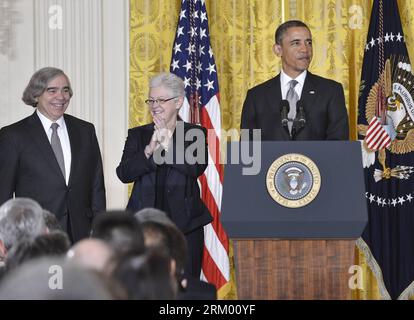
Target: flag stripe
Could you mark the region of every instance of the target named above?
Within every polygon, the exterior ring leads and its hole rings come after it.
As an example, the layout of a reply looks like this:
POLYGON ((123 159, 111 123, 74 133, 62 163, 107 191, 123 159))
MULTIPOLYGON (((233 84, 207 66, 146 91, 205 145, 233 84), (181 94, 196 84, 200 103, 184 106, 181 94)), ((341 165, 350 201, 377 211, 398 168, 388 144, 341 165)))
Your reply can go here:
POLYGON ((218 289, 222 287, 227 281, 224 277, 220 270, 217 266, 214 261, 211 257, 208 251, 209 250, 204 250, 203 253, 203 274, 206 280, 210 283, 216 284, 215 285, 217 289, 218 289), (207 270, 208 272, 205 271, 207 270))
POLYGON ((376 132, 371 133, 367 140, 368 142, 373 144, 377 143, 379 138, 382 136, 383 132, 381 129, 381 125, 380 127, 379 125, 375 131, 376 132))
POLYGON ((213 220, 212 224, 215 231, 223 245, 228 252, 228 239, 226 234, 222 226, 219 222, 219 218, 220 212, 216 203, 215 202, 210 189, 207 184, 206 176, 203 174, 199 179, 201 183, 202 187, 202 197, 205 203, 209 209, 212 216, 213 216, 213 220))
POLYGON ((205 243, 206 248, 209 254, 212 259, 222 272, 222 276, 228 281, 230 279, 229 266, 229 260, 225 259, 228 254, 228 249, 223 246, 223 242, 219 240, 219 239, 215 233, 215 231, 211 223, 204 228, 206 233, 211 235, 205 243))
POLYGON ((202 276, 215 285, 219 290, 229 279, 230 270, 228 252, 228 238, 220 222, 220 215, 222 195, 223 167, 220 163, 221 114, 219 100, 219 92, 217 72, 212 49, 210 43, 207 12, 204 1, 190 0, 182 0, 176 35, 172 52, 171 66, 170 70, 184 80, 186 95, 185 101, 180 111, 180 115, 184 121, 200 121, 200 124, 206 128, 208 133, 208 165, 204 173, 199 178, 201 197, 213 218, 212 223, 204 227, 205 233, 205 243, 203 257, 202 276))
MULTIPOLYGON (((222 190, 222 186, 218 173, 213 165, 208 165, 204 173, 204 174, 206 181, 207 186, 209 186, 209 189, 215 201, 215 204, 220 212, 221 210, 222 190)), ((211 158, 209 153, 209 160, 211 164, 211 158)))
POLYGON ((370 122, 368 128, 366 136, 366 141, 368 148, 372 149, 373 150, 380 150, 384 148, 389 147, 391 143, 391 138, 380 123, 377 117, 373 117, 370 122))
MULTIPOLYGON (((210 112, 213 113, 211 110, 211 106, 210 102, 206 106, 206 107, 201 109, 201 123, 208 131, 209 151, 212 156, 213 162, 215 165, 220 178, 220 182, 223 183, 223 167, 220 163, 220 135, 218 135, 216 129, 212 124, 210 117, 210 112)), ((214 97, 210 101, 214 99, 216 98, 214 97)), ((215 105, 215 102, 211 103, 215 105)))

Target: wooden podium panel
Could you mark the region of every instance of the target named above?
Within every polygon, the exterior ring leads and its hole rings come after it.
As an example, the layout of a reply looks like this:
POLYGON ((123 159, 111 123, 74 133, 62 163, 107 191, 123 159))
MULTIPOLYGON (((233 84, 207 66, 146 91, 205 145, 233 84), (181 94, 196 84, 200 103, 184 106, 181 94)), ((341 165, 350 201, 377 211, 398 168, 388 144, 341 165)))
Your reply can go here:
POLYGON ((301 300, 315 300, 336 299, 347 300, 351 299, 351 291, 348 285, 349 280, 352 275, 347 272, 354 263, 354 252, 356 240, 340 240, 336 239, 320 240, 302 240, 248 239, 233 239, 234 246, 238 299, 284 300, 288 299, 301 300))

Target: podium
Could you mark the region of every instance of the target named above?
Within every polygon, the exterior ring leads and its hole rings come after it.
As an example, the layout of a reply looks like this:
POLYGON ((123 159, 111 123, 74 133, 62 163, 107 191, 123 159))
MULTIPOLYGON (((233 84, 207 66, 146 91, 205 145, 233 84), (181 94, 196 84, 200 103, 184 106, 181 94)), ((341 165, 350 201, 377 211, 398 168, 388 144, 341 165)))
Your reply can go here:
POLYGON ((353 271, 349 271, 354 262, 354 251, 356 239, 360 237, 367 222, 367 213, 364 180, 360 142, 340 141, 291 141, 287 142, 271 141, 263 141, 259 146, 260 151, 253 153, 252 142, 232 142, 228 144, 225 171, 221 221, 228 235, 233 241, 238 295, 238 299, 351 299, 349 284, 353 271), (312 160, 320 172, 320 188, 315 198, 304 206, 297 208, 287 207, 275 201, 268 190, 269 175, 268 170, 276 160, 292 154, 302 155, 312 160), (253 159, 251 164, 243 162, 243 152, 247 160, 246 152, 253 159), (259 165, 261 170, 249 175, 253 170, 245 170, 259 165), (231 163, 235 157, 239 163, 231 163))

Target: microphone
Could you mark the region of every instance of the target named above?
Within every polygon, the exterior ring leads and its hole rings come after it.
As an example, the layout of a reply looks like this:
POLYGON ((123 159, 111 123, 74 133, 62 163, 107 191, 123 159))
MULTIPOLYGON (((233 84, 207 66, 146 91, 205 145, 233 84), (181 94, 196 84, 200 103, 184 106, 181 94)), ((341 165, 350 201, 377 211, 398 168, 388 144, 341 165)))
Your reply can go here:
POLYGON ((290 109, 289 102, 286 100, 281 100, 280 104, 281 112, 281 122, 282 126, 287 127, 288 125, 288 114, 290 109))
POLYGON ((306 123, 306 114, 304 108, 304 102, 300 100, 298 100, 296 105, 297 111, 297 119, 300 128, 304 127, 306 123))

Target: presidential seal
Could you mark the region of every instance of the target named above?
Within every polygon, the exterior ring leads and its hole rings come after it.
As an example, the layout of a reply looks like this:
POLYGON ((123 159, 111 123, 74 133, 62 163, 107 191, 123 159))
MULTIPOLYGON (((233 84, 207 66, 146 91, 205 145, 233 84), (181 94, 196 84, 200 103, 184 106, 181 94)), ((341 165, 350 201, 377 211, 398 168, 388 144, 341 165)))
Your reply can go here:
POLYGON ((309 158, 300 154, 287 154, 280 157, 273 162, 269 168, 266 177, 266 183, 267 189, 271 197, 278 203, 283 206, 290 208, 297 208, 305 206, 315 199, 320 189, 321 182, 321 178, 319 170, 315 163, 309 158))
MULTIPOLYGON (((385 62, 385 66, 376 83, 370 88, 366 103, 365 116, 368 123, 376 116, 376 110, 379 105, 383 106, 383 118, 387 124, 382 126, 389 135, 392 141, 386 148, 378 149, 370 149, 367 141, 369 130, 369 126, 361 124, 358 125, 358 131, 361 136, 365 136, 363 145, 364 167, 369 167, 374 164, 376 155, 383 170, 375 169, 373 177, 376 182, 393 178, 404 180, 409 179, 414 170, 414 166, 410 164, 398 164, 394 168, 388 167, 386 159, 387 155, 386 149, 390 154, 401 155, 414 151, 414 102, 413 98, 414 92, 414 77, 409 59, 404 55, 391 55, 385 62)), ((364 83, 362 83, 360 91, 364 90, 364 83)))

